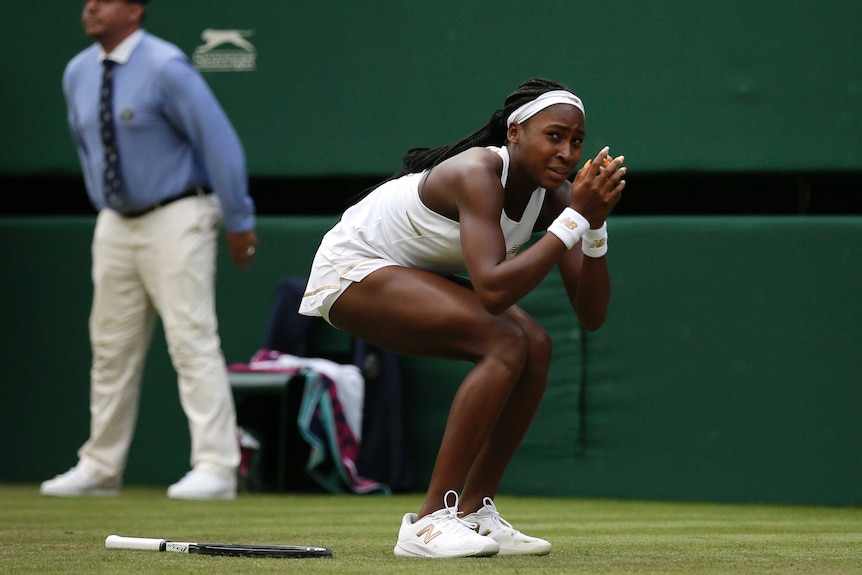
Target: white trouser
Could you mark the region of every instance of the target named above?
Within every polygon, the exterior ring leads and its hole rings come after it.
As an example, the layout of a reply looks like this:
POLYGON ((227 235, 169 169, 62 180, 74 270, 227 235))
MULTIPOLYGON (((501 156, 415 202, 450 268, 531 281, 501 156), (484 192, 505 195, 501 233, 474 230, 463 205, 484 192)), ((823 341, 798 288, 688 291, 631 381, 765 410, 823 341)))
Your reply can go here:
POLYGON ((78 452, 80 468, 100 478, 122 480, 137 419, 142 375, 157 315, 161 318, 171 359, 178 376, 179 397, 190 427, 191 467, 231 478, 240 460, 236 429, 236 414, 217 328, 215 305, 215 271, 220 212, 214 196, 185 198, 138 218, 124 218, 108 208, 98 214, 92 246, 94 294, 89 324, 93 358, 91 370, 91 436, 78 452))

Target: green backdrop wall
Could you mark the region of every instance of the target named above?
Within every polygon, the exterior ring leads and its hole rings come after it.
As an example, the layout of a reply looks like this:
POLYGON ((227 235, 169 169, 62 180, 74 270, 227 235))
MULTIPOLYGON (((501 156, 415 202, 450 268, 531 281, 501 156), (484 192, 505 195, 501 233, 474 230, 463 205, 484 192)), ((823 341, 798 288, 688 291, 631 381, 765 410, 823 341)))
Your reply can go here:
MULTIPOLYGON (((504 492, 569 496, 850 505, 861 505, 862 457, 862 378, 861 219, 857 217, 613 217, 609 224, 614 295, 608 323, 596 333, 584 334, 575 324, 555 273, 522 303, 550 332, 554 341, 554 361, 546 399, 503 484, 504 492)), ((94 218, 0 218, 0 268, 4 273, 0 303, 0 454, 0 481, 37 483, 74 465, 76 450, 87 437, 89 348, 86 325, 91 293, 89 244, 94 218)), ((225 248, 219 256, 218 307, 223 345, 228 362, 246 362, 261 344, 276 283, 284 275, 304 275, 320 237, 335 218, 265 217, 258 222, 261 247, 254 269, 245 272, 232 268, 225 248)), ((138 431, 132 447, 126 483, 169 485, 188 469, 188 433, 162 335, 158 330, 146 370, 138 431)), ((426 485, 452 395, 468 365, 404 358, 408 442, 414 462, 417 491, 426 485)))
MULTIPOLYGON (((635 171, 699 170, 712 172, 827 170, 862 170, 862 42, 858 33, 862 4, 856 0, 679 2, 620 0, 608 5, 576 0, 524 1, 388 0, 309 2, 210 0, 153 0, 146 23, 150 31, 177 43, 191 57, 197 52, 204 63, 238 66, 231 71, 203 71, 243 137, 252 175, 389 174, 408 148, 447 143, 480 127, 518 84, 537 75, 562 80, 585 100, 588 124, 587 153, 594 153, 607 143, 635 171), (225 42, 203 52, 205 30, 236 30, 251 46, 225 42)), ((51 0, 4 3, 5 30, 0 43, 5 59, 0 121, 0 174, 78 173, 77 160, 66 129, 60 79, 66 62, 89 43, 80 26, 80 3, 51 0)))

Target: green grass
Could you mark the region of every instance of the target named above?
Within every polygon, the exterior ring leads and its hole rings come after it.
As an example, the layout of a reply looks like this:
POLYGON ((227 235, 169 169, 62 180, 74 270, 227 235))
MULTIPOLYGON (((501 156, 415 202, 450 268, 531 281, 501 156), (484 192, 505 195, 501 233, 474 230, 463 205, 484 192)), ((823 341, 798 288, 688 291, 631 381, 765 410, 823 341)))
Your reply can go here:
POLYGON ((369 496, 302 494, 241 494, 235 502, 192 502, 167 500, 163 488, 125 487, 120 498, 41 498, 36 485, 0 485, 0 573, 166 574, 257 575, 269 573, 372 574, 420 573, 424 575, 481 573, 522 574, 526 573, 755 575, 808 573, 819 575, 862 573, 862 508, 837 508, 654 502, 499 496, 496 502, 506 518, 527 533, 549 539, 555 547, 546 557, 503 557, 445 560, 395 558, 392 551, 402 513, 418 509, 422 495, 369 496), (105 549, 103 540, 110 534, 204 542, 326 546, 333 550, 333 559, 284 559, 219 557, 105 549))

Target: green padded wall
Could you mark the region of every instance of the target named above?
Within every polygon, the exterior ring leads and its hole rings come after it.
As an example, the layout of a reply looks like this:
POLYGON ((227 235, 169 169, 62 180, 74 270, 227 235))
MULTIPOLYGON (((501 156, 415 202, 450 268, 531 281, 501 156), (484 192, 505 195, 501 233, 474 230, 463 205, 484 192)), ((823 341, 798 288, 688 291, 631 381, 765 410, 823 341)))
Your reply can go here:
MULTIPOLYGON (((586 153, 593 154, 606 144, 627 156, 627 165, 641 173, 677 170, 726 172, 824 170, 859 171, 862 165, 862 50, 858 32, 862 3, 846 0, 768 2, 764 0, 670 3, 654 0, 620 0, 608 5, 572 0, 554 0, 540 4, 515 0, 466 2, 451 0, 404 2, 389 0, 309 2, 210 0, 154 0, 146 24, 151 31, 177 43, 190 57, 203 50, 205 29, 237 30, 252 48, 226 42, 202 53, 208 60, 255 68, 242 71, 203 71, 243 138, 252 175, 277 176, 389 174, 408 148, 449 143, 481 126, 517 85, 533 76, 547 76, 565 82, 585 100, 588 126, 586 153)), ((7 29, 0 40, 6 58, 2 96, 0 174, 78 173, 77 160, 66 129, 60 79, 66 61, 89 43, 79 25, 80 3, 34 0, 6 5, 7 29)))
MULTIPOLYGON (((584 334, 574 323, 554 273, 522 303, 550 332, 554 341, 554 362, 545 401, 503 484, 503 491, 526 494, 657 499, 847 505, 862 505, 858 484, 862 473, 861 385, 862 313, 860 255, 862 219, 856 217, 612 218, 609 259, 615 293, 607 324, 596 333, 584 334)), ((94 218, 0 219, 0 244, 17 248, 0 251, 0 267, 5 273, 0 303, 2 379, 0 383, 0 482, 39 482, 74 465, 76 448, 86 439, 89 355, 86 326, 90 295, 89 244, 94 218)), ((260 251, 254 268, 248 272, 232 269, 225 249, 219 256, 218 307, 223 345, 228 362, 246 362, 261 344, 276 283, 282 275, 304 275, 319 239, 336 218, 269 217, 259 220, 260 251)), ((158 333, 147 365, 138 432, 132 447, 126 483, 167 485, 187 470, 188 434, 162 336, 158 333)), ((417 491, 426 486, 453 393, 469 365, 404 357, 407 434, 415 466, 417 491)))
MULTIPOLYGON (((754 501, 859 504, 862 500, 853 486, 862 476, 862 421, 858 415, 862 400, 862 323, 862 247, 862 219, 833 217, 655 218, 612 219, 609 255, 615 294, 607 325, 587 338, 584 436, 585 450, 571 459, 560 452, 558 477, 549 491, 557 494, 588 493, 596 496, 719 501, 754 501)), ((520 466, 507 485, 512 489, 534 492, 529 470, 520 466)))

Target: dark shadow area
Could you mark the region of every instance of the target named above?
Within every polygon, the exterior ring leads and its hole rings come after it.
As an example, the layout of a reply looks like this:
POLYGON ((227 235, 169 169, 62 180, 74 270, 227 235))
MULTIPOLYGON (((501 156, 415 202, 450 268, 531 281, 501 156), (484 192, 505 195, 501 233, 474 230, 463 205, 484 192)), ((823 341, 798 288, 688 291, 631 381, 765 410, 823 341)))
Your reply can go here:
MULTIPOLYGON (((629 176, 622 200, 615 210, 615 215, 795 215, 800 214, 823 215, 862 215, 862 172, 840 173, 658 173, 629 176)), ((372 176, 309 177, 305 178, 250 177, 250 190, 261 216, 304 215, 335 215, 341 213, 363 190, 382 181, 388 175, 372 176)), ((4 203, 1 214, 7 216, 90 215, 94 212, 88 201, 82 179, 77 176, 37 175, 0 177, 0 185, 10 200, 4 203)))

